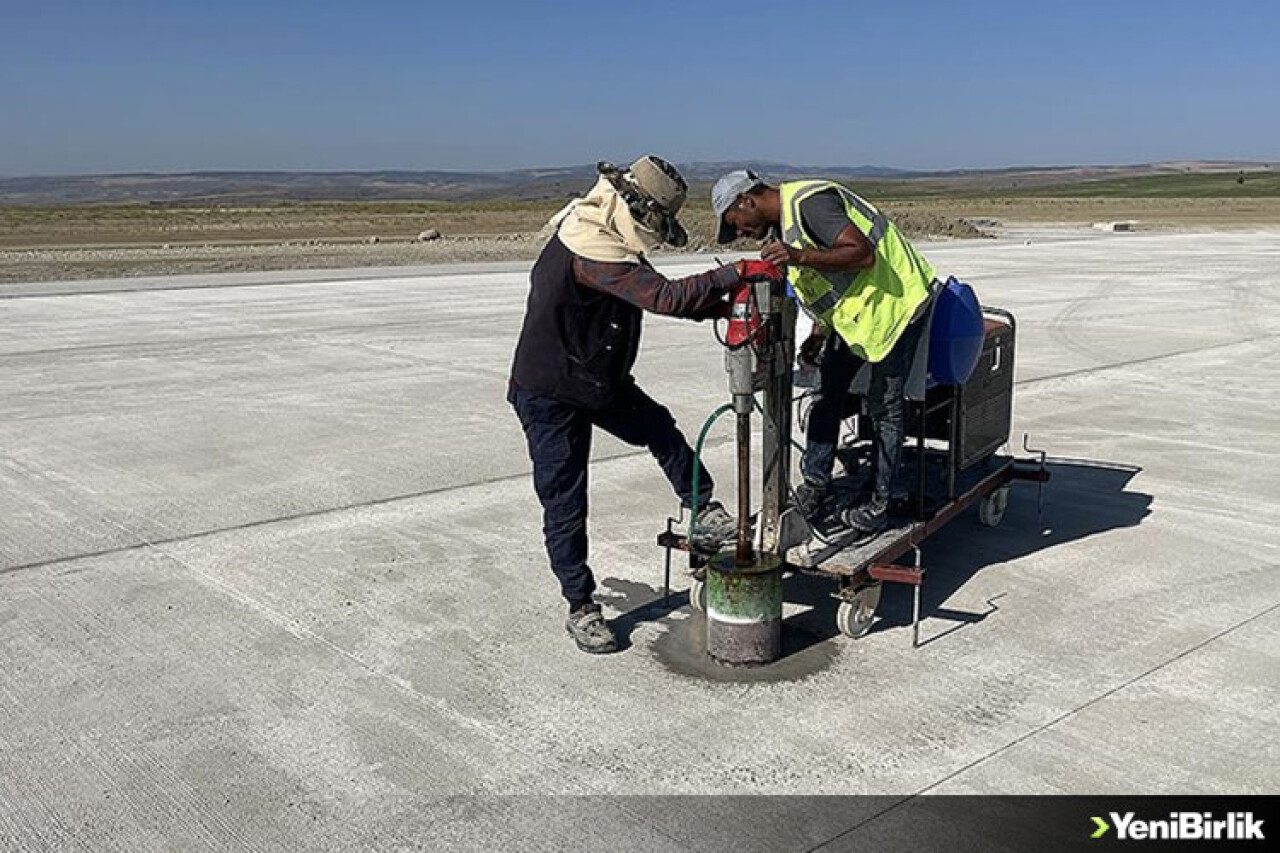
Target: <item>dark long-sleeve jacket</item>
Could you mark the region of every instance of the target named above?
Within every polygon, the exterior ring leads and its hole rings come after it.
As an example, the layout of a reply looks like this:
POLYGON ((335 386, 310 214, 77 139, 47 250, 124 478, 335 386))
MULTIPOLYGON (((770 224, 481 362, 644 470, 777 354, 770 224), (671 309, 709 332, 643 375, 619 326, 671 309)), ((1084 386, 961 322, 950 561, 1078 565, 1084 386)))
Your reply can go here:
POLYGON ((697 320, 726 315, 726 297, 738 282, 737 270, 731 266, 671 281, 646 264, 608 263, 588 260, 571 253, 556 236, 548 242, 533 269, 525 318, 512 366, 512 384, 525 390, 550 396, 575 405, 597 410, 608 406, 620 388, 634 381, 631 374, 638 351, 644 310, 697 320))
POLYGON ((574 255, 572 263, 574 280, 581 285, 621 299, 638 308, 658 314, 699 320, 724 315, 726 293, 734 288, 739 279, 735 268, 731 265, 678 279, 668 279, 647 264, 616 263, 595 261, 574 255))

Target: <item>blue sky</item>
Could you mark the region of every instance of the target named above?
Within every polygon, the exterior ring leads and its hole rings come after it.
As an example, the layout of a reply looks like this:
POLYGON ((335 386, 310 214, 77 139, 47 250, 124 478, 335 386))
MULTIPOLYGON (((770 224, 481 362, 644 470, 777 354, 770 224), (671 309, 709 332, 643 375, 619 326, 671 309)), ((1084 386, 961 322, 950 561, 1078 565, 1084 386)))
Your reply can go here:
POLYGON ((0 175, 227 169, 498 169, 583 163, 653 151, 676 161, 766 159, 809 165, 878 165, 922 169, 1206 159, 1280 160, 1280 5, 1269 0, 1200 2, 865 2, 617 3, 417 2, 130 2, 0 2, 0 175))

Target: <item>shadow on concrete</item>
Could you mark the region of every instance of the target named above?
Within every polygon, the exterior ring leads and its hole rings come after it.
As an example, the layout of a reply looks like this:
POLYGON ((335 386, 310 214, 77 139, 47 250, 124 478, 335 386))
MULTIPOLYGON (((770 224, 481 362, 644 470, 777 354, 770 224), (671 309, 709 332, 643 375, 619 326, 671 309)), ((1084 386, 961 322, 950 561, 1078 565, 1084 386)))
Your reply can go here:
MULTIPOLYGON (((960 611, 942 606, 969 580, 984 569, 1107 532, 1140 524, 1151 513, 1152 495, 1128 490, 1129 483, 1142 468, 1091 460, 1053 459, 1047 464, 1053 478, 1045 488, 1043 518, 1038 521, 1036 486, 1016 483, 1002 523, 993 529, 979 523, 976 510, 965 512, 924 543, 921 561, 927 573, 921 592, 921 619, 954 623, 947 628, 922 640, 923 646, 998 614, 1001 593, 988 599, 986 608, 978 612, 960 611)), ((802 608, 784 619, 784 654, 793 656, 839 635, 835 619, 838 602, 832 595, 837 587, 832 579, 797 574, 786 579, 785 602, 802 608)), ((663 602, 662 590, 634 581, 606 578, 600 593, 623 613, 611 622, 623 648, 629 647, 631 633, 640 623, 665 620, 670 614, 688 605, 688 590, 682 589, 663 602)), ((871 633, 911 626, 912 590, 902 585, 886 584, 871 633)), ((673 570, 673 586, 688 587, 684 573, 678 568, 673 570)))
POLYGON ((631 647, 631 636, 635 628, 641 623, 661 621, 677 610, 688 607, 689 603, 688 578, 673 568, 672 588, 669 597, 664 598, 662 588, 654 588, 642 583, 614 578, 607 578, 602 581, 599 597, 621 610, 626 607, 631 606, 610 622, 617 638, 619 651, 623 651, 631 647))
MULTIPOLYGON (((965 627, 984 621, 997 613, 1003 592, 987 600, 985 609, 978 612, 959 611, 942 605, 981 570, 1120 528, 1137 526, 1151 513, 1152 495, 1128 490, 1129 484, 1142 468, 1093 460, 1053 459, 1048 465, 1052 478, 1045 488, 1042 519, 1037 517, 1037 490, 1033 484, 1014 484, 1009 506, 1002 522, 995 529, 982 526, 975 510, 962 514, 924 543, 921 562, 927 573, 921 591, 921 618, 954 623, 939 633, 926 636, 920 645, 937 641, 965 627)), ((886 584, 871 633, 910 626, 912 619, 912 590, 904 585, 886 584)), ((821 578, 803 578, 819 589, 811 611, 797 615, 797 627, 828 639, 839 634, 834 623, 836 602, 829 597, 832 585, 821 578)))

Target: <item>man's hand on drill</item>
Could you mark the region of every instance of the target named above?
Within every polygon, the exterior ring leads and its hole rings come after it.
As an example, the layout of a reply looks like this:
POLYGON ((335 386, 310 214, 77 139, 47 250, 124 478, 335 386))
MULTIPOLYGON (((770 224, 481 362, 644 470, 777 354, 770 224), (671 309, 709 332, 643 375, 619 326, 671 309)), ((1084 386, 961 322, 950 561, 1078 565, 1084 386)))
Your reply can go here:
POLYGON ((724 298, 696 313, 687 315, 688 319, 699 321, 718 319, 727 319, 732 314, 732 304, 741 287, 751 282, 767 280, 781 282, 785 275, 774 265, 761 261, 741 260, 733 264, 739 280, 724 292, 724 298))
POLYGON ((767 261, 742 260, 735 263, 740 280, 745 282, 766 280, 777 282, 783 281, 784 275, 781 269, 774 264, 767 261))
POLYGON ((779 267, 783 267, 799 263, 798 251, 780 241, 775 240, 766 244, 761 251, 761 255, 764 261, 779 267))

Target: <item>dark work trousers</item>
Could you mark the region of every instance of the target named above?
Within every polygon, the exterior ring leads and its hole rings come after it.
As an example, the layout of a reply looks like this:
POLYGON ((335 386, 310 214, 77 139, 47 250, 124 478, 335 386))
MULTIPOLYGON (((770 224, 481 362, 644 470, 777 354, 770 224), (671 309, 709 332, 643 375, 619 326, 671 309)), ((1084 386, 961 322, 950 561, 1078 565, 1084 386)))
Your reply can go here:
MULTIPOLYGON (((873 434, 873 482, 875 499, 887 501, 891 497, 893 480, 900 460, 904 430, 906 382, 925 322, 918 319, 910 323, 886 358, 871 366, 871 379, 866 401, 873 434)), ((809 414, 806 437, 806 447, 801 460, 801 469, 805 482, 825 487, 831 481, 843 410, 850 385, 864 361, 853 353, 839 335, 833 332, 827 337, 820 366, 819 388, 809 414)))
MULTIPOLYGON (((632 384, 607 409, 594 411, 574 406, 551 397, 513 388, 509 397, 525 432, 533 468, 534 488, 544 510, 544 536, 551 567, 560 582, 563 596, 572 605, 588 601, 596 585, 587 561, 588 468, 593 426, 599 427, 630 445, 647 448, 657 461, 685 508, 692 504, 693 451, 681 433, 669 411, 632 384)), ((704 467, 699 474, 699 507, 706 506, 712 496, 714 482, 704 467)))

